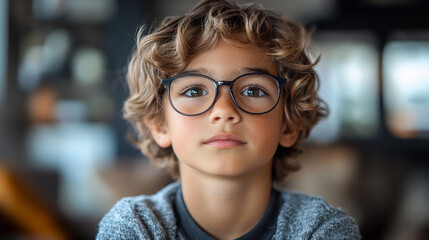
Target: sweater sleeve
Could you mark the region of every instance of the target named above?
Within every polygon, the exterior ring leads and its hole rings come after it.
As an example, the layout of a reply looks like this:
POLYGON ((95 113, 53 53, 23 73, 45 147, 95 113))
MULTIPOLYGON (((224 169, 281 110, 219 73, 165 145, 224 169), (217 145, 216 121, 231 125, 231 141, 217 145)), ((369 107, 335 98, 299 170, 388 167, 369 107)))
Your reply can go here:
POLYGON ((96 237, 97 240, 112 239, 166 239, 177 239, 177 227, 172 202, 177 190, 180 186, 178 182, 169 185, 154 195, 148 196, 142 195, 134 197, 130 197, 124 198, 117 202, 109 212, 104 216, 99 224, 98 233, 96 237))
POLYGON ((98 233, 96 237, 97 240, 112 239, 155 239, 148 234, 148 230, 144 223, 140 221, 138 217, 135 216, 136 212, 127 200, 123 199, 115 204, 115 206, 104 216, 99 224, 99 228, 98 233))
POLYGON ((339 208, 328 205, 322 198, 308 195, 292 191, 284 191, 282 194, 282 207, 278 219, 276 233, 274 239, 309 239, 316 240, 323 239, 342 240, 346 239, 354 240, 361 239, 358 226, 355 222, 353 218, 349 216, 339 208))
POLYGON ((361 238, 360 233, 358 227, 353 218, 343 213, 342 211, 338 210, 335 214, 331 216, 321 223, 318 226, 314 231, 310 237, 310 239, 318 240, 321 239, 344 240, 360 240, 361 238))

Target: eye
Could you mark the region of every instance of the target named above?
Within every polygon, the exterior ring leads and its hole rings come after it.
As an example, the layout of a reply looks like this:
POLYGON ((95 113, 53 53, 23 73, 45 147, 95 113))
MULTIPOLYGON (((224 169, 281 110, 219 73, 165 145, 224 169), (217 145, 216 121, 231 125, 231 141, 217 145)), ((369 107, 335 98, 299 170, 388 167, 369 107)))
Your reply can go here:
POLYGON ((182 91, 181 95, 184 95, 190 97, 200 97, 208 94, 208 92, 204 90, 201 86, 189 86, 191 87, 187 87, 186 89, 182 91))
POLYGON ((249 86, 241 92, 242 95, 250 97, 259 97, 266 96, 267 94, 267 93, 263 91, 263 90, 256 86, 249 86))

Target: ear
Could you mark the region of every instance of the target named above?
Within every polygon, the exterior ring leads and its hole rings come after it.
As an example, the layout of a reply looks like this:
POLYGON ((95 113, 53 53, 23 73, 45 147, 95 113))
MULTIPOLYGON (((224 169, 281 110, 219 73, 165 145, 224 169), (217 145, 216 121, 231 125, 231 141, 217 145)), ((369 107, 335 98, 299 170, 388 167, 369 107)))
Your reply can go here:
POLYGON ((145 120, 145 123, 148 127, 155 141, 160 147, 165 148, 169 147, 172 144, 169 132, 167 127, 164 121, 160 121, 159 119, 154 118, 145 120))
POLYGON ((298 130, 292 131, 289 129, 288 128, 286 123, 283 123, 282 129, 282 133, 279 144, 284 147, 288 148, 294 145, 298 139, 299 135, 299 131, 298 130))

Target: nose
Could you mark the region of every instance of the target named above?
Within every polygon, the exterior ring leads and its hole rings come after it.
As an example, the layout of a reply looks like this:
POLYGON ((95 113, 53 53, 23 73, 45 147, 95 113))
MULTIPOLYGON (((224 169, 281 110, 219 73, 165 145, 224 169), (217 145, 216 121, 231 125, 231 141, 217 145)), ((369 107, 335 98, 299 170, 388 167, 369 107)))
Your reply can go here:
POLYGON ((238 109, 234 103, 227 86, 223 86, 219 88, 218 96, 210 112, 209 119, 211 123, 222 123, 226 122, 231 123, 235 123, 233 124, 240 122, 241 118, 238 109))

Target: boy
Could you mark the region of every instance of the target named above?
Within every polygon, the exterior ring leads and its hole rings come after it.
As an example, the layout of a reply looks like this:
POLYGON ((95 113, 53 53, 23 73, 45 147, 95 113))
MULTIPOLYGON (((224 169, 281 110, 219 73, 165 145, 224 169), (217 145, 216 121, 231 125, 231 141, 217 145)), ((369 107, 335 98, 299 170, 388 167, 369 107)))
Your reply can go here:
POLYGON ((329 206, 319 198, 291 192, 280 192, 272 188, 273 181, 282 180, 288 172, 298 169, 292 160, 300 151, 296 148, 308 135, 310 130, 326 113, 316 92, 317 77, 312 63, 306 54, 306 32, 302 26, 255 6, 240 6, 224 1, 201 1, 190 13, 180 17, 166 19, 158 30, 144 37, 139 33, 137 47, 129 65, 128 76, 130 95, 124 106, 124 114, 137 130, 138 138, 136 142, 143 152, 155 162, 169 168, 179 181, 168 186, 153 196, 140 196, 121 199, 100 222, 97 239, 360 239, 359 232, 355 222, 340 210, 329 206))

